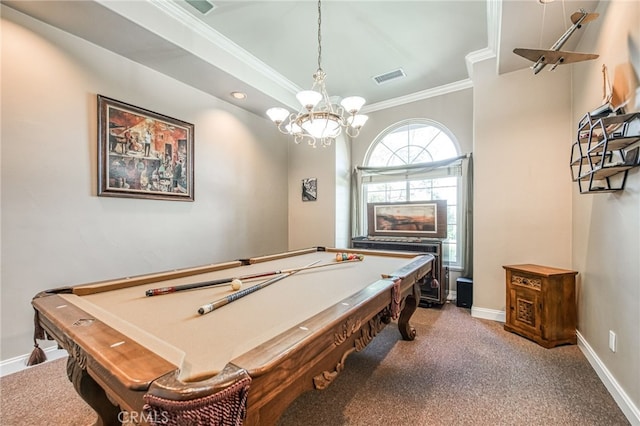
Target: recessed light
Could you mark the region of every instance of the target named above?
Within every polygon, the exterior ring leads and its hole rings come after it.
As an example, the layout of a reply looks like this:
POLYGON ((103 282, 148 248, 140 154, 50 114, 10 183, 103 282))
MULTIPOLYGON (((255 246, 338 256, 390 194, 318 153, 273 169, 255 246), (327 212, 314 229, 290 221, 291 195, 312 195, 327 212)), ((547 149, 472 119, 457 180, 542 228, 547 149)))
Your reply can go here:
POLYGON ((247 98, 247 96, 246 94, 242 92, 234 91, 235 92, 231 92, 231 95, 234 99, 243 100, 247 98))

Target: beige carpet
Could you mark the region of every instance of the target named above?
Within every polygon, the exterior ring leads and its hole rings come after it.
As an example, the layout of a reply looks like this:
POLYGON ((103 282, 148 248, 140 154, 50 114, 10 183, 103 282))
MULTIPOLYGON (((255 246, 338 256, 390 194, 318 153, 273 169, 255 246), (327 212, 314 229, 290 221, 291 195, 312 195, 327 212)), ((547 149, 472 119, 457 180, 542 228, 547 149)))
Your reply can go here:
MULTIPOLYGON (((348 358, 345 370, 327 390, 307 392, 295 401, 281 419, 280 426, 379 425, 623 425, 629 424, 577 346, 565 346, 547 350, 519 336, 503 331, 501 323, 471 318, 469 310, 448 304, 441 308, 419 309, 412 319, 419 335, 414 342, 402 341, 395 325, 391 324, 363 351, 348 358)), ((57 360, 0 379, 1 408, 0 425, 90 425, 96 420, 93 412, 76 394, 65 373, 65 360, 57 360)))
POLYGON ((21 372, 0 378, 0 424, 10 426, 62 425, 81 426, 92 424, 97 418, 94 412, 76 393, 66 374, 66 358, 42 364, 21 372))
POLYGON ((470 310, 447 304, 441 309, 419 309, 412 322, 418 331, 417 340, 412 342, 399 340, 397 330, 390 325, 364 351, 349 358, 344 373, 327 391, 307 393, 294 402, 281 420, 281 426, 306 425, 579 425, 625 425, 629 424, 577 346, 564 346, 548 350, 519 336, 504 331, 502 323, 471 318, 470 310))

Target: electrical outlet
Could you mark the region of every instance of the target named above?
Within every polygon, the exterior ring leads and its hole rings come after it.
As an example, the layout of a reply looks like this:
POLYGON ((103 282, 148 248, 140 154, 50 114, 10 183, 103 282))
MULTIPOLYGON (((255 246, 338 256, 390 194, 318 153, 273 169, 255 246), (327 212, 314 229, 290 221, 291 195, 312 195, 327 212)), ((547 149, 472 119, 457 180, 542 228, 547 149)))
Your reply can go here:
POLYGON ((610 330, 609 333, 609 349, 613 352, 615 353, 616 351, 616 335, 614 331, 610 330))

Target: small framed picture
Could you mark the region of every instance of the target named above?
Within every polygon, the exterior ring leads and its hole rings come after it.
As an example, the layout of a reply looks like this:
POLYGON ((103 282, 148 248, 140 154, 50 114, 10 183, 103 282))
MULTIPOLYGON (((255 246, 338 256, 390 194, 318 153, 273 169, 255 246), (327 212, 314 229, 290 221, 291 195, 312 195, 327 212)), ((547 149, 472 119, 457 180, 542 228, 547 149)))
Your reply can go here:
POLYGON ((98 94, 98 141, 99 145, 98 188, 98 195, 102 196, 190 201, 194 201, 194 125, 186 122, 102 96, 98 94))
POLYGON ((317 178, 306 178, 302 180, 302 201, 317 201, 317 178))

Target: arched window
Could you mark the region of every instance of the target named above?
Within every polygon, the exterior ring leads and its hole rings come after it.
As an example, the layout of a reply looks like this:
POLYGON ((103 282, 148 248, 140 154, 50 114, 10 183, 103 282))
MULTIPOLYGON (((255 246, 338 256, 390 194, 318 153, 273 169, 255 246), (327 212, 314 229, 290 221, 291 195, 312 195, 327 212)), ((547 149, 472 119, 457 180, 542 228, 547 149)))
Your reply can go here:
MULTIPOLYGON (((401 173, 380 173, 368 176, 361 181, 363 208, 359 211, 366 212, 366 203, 385 202, 409 202, 435 200, 447 200, 447 237, 443 242, 444 261, 449 263, 450 267, 462 267, 460 220, 462 216, 462 170, 461 161, 454 162, 442 167, 419 167, 423 165, 445 163, 450 159, 455 159, 461 156, 457 141, 451 132, 442 124, 426 119, 412 119, 395 124, 384 131, 374 140, 365 156, 364 167, 402 169, 402 166, 409 166, 401 173)), ((361 220, 366 223, 366 216, 361 220)))

